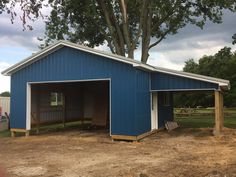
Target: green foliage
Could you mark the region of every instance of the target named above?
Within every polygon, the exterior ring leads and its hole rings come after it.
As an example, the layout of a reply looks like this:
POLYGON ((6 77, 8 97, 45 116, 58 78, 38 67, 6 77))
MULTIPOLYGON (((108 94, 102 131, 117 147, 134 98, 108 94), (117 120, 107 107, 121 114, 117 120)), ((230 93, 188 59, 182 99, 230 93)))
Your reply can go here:
MULTIPOLYGON (((215 124, 214 109, 198 108, 194 108, 191 114, 188 115, 180 114, 182 109, 175 108, 174 113, 175 113, 174 118, 179 124, 180 122, 181 127, 188 128, 201 128, 214 127, 215 124)), ((234 108, 224 108, 224 126, 230 128, 235 128, 236 130, 236 109, 234 108)))
POLYGON ((0 96, 5 97, 10 97, 10 92, 8 91, 4 91, 6 92, 2 92, 0 95, 0 96))
POLYGON ((34 21, 40 17, 43 17, 41 11, 41 10, 43 6, 47 6, 49 5, 45 4, 44 0, 0 0, 0 14, 5 13, 9 15, 10 17, 11 22, 13 25, 16 16, 19 15, 21 20, 22 20, 23 26, 23 30, 29 29, 27 30, 33 30, 32 26, 27 23, 27 19, 28 20, 34 21), (18 15, 17 13, 18 10, 18 15), (20 5, 20 9, 19 7, 20 5))
MULTIPOLYGON (((191 59, 185 62, 184 71, 189 72, 205 75, 215 77, 229 80, 231 85, 231 89, 228 91, 224 92, 224 102, 225 106, 231 107, 235 107, 236 105, 236 74, 235 70, 236 66, 236 52, 231 52, 231 48, 227 47, 224 47, 214 55, 212 56, 203 56, 203 57, 199 59, 199 63, 194 62, 193 59, 191 59)), ((176 96, 175 98, 176 102, 176 106, 199 106, 197 105, 206 106, 213 106, 214 104, 213 100, 211 99, 213 98, 212 94, 202 93, 194 94, 192 93, 188 98, 187 94, 181 94, 176 96), (183 99, 180 98, 186 97, 187 97, 187 98, 183 99)))
POLYGON ((27 25, 27 20, 34 20, 42 16, 42 7, 49 6, 51 11, 50 17, 46 18, 46 30, 45 37, 40 39, 45 43, 40 47, 44 47, 57 40, 63 39, 92 47, 105 44, 110 48, 111 52, 124 56, 128 56, 130 58, 134 58, 134 50, 140 47, 142 52, 141 61, 146 63, 149 56, 149 50, 158 44, 169 35, 176 34, 180 28, 184 27, 188 24, 194 24, 202 29, 207 20, 216 23, 221 23, 223 12, 227 10, 234 12, 236 11, 236 4, 235 0, 160 0, 88 0, 50 0, 46 1, 40 0, 4 0, 0 2, 0 13, 4 11, 9 14, 13 23, 16 14, 14 9, 20 4, 22 13, 21 17, 24 27, 26 26, 30 29, 32 29, 31 25, 27 25))
POLYGON ((233 41, 232 44, 236 44, 236 32, 232 37, 233 41))
POLYGON ((1 0, 0 3, 0 14, 4 11, 6 10, 6 4, 10 2, 7 0, 1 0))
POLYGON ((3 130, 5 131, 0 131, 0 138, 9 137, 11 136, 9 135, 11 135, 9 130, 3 130))
MULTIPOLYGON (((176 117, 175 120, 176 121, 180 124, 181 127, 186 128, 211 128, 215 126, 215 120, 213 116, 192 116, 190 117, 176 117)), ((236 116, 231 116, 224 119, 224 127, 232 128, 236 129, 236 116)))
POLYGON ((124 6, 122 6, 122 0, 116 0, 111 1, 105 0, 89 0, 85 1, 79 0, 74 0, 60 1, 50 0, 50 4, 53 10, 46 24, 46 33, 44 40, 46 46, 55 40, 65 39, 76 43, 88 45, 88 46, 92 47, 106 43, 113 53, 133 58, 133 52, 140 44, 142 48, 142 54, 141 61, 146 63, 148 56, 148 51, 159 43, 169 35, 176 34, 180 28, 182 28, 191 22, 202 29, 207 19, 215 23, 221 23, 222 19, 223 9, 228 9, 235 12, 235 1, 217 0, 192 1, 188 0, 149 0, 145 1, 139 0, 126 0, 124 6), (151 44, 151 38, 153 42, 151 44))
POLYGON ((210 107, 214 106, 214 98, 212 93, 210 92, 203 91, 199 92, 189 92, 183 93, 179 92, 174 94, 174 107, 195 107, 199 106, 206 107, 210 107))
POLYGON ((195 63, 196 62, 192 59, 187 60, 185 63, 185 67, 184 65, 183 71, 186 72, 197 73, 198 65, 199 64, 195 63))

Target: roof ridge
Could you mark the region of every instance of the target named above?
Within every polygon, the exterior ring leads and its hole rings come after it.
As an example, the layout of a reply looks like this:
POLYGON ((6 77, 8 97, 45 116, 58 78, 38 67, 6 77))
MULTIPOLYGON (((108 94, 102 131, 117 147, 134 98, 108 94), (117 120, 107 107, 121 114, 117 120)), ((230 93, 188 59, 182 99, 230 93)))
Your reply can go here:
POLYGON ((74 43, 64 40, 60 40, 58 41, 57 41, 53 44, 48 46, 23 60, 11 66, 2 72, 3 75, 10 75, 15 72, 23 68, 40 59, 45 55, 47 55, 63 47, 68 47, 73 48, 79 50, 97 55, 115 60, 121 62, 128 64, 131 64, 133 67, 145 70, 149 72, 160 72, 184 77, 203 81, 215 83, 220 85, 221 86, 225 86, 229 87, 229 81, 223 79, 207 76, 191 73, 164 68, 150 65, 134 59, 129 58, 115 54, 88 47, 83 45, 74 43))
MULTIPOLYGON (((94 48, 90 48, 90 47, 79 44, 73 43, 69 41, 64 40, 60 40, 59 44, 61 42, 63 44, 67 44, 77 46, 81 48, 84 48, 91 51, 95 51, 99 53, 106 54, 104 55, 109 55, 115 57, 125 60, 141 64, 145 64, 140 61, 130 58, 116 54, 111 53, 101 50, 99 50, 94 48)), ((147 65, 146 63, 145 65, 147 65)))

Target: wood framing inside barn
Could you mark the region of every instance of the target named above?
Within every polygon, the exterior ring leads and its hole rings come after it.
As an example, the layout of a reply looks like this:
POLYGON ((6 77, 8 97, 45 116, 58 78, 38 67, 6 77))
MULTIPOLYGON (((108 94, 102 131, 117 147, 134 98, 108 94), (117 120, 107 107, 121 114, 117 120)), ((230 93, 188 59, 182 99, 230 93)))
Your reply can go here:
POLYGON ((30 83, 31 91, 31 103, 28 104, 31 106, 31 126, 36 126, 38 127, 43 124, 56 123, 61 123, 66 124, 66 122, 81 121, 83 125, 84 121, 90 121, 92 125, 96 126, 100 126, 109 127, 110 112, 109 99, 109 95, 110 91, 109 86, 110 85, 109 80, 98 80, 94 81, 87 81, 59 82, 55 83, 51 82, 34 83, 30 83))

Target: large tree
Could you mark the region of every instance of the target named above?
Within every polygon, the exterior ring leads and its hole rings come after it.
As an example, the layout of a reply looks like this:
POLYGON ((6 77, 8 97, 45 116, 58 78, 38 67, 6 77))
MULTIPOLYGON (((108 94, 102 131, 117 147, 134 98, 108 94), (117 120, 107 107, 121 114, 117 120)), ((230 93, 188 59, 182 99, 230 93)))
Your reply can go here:
MULTIPOLYGON (((92 47, 100 45, 107 44, 113 54, 114 53, 134 59, 134 52, 139 46, 142 50, 141 61, 146 63, 149 56, 149 50, 158 44, 169 35, 177 33, 179 29, 190 23, 202 28, 207 20, 217 23, 221 23, 221 18, 225 9, 235 12, 236 8, 236 0, 47 0, 52 9, 50 16, 46 21, 46 35, 44 39, 46 45, 50 44, 52 41, 64 39, 77 43, 92 47)), ((20 0, 23 13, 23 24, 26 24, 26 18, 34 19, 40 17, 40 10, 44 0, 20 0)), ((18 0, 12 0, 13 4, 8 7, 8 12, 14 17, 15 13, 11 13, 13 8, 18 0)), ((0 9, 7 9, 4 5, 7 1, 0 2, 0 9)))

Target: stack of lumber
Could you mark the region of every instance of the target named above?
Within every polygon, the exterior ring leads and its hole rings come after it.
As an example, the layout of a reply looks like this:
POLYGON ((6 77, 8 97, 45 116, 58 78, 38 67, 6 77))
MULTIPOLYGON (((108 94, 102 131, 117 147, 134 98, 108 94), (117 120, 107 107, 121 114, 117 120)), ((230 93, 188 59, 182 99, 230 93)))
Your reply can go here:
POLYGON ((173 121, 167 121, 165 124, 166 129, 169 131, 173 130, 179 127, 178 123, 173 121))

